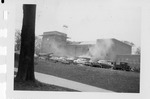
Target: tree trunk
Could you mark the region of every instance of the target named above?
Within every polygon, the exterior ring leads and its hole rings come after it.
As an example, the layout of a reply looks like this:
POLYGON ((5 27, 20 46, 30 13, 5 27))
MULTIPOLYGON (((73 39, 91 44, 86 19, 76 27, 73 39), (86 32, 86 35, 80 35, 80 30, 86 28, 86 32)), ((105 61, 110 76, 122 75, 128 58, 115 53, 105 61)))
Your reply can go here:
POLYGON ((23 81, 35 81, 34 70, 34 56, 35 34, 35 21, 36 9, 36 5, 32 4, 24 4, 23 7, 23 23, 21 37, 21 47, 19 59, 19 63, 18 70, 16 78, 16 80, 23 81))

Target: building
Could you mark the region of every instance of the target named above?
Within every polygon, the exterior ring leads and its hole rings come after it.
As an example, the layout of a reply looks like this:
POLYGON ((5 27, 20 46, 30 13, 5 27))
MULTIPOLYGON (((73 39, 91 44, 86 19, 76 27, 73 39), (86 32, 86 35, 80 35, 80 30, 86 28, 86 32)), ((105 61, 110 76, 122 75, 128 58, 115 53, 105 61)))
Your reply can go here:
POLYGON ((68 39, 67 34, 56 31, 51 31, 49 32, 44 32, 42 36, 43 36, 42 40, 41 49, 41 53, 54 53, 54 55, 59 56, 77 57, 80 56, 90 57, 94 60, 103 59, 112 60, 114 61, 117 55, 121 55, 125 54, 126 55, 130 55, 132 47, 131 46, 120 41, 115 39, 98 39, 95 41, 89 41, 77 42, 73 42, 66 40, 68 39))
POLYGON ((56 55, 62 55, 62 52, 65 51, 66 41, 68 37, 67 36, 65 33, 63 33, 56 31, 52 31, 48 32, 44 32, 43 35, 40 35, 44 37, 42 37, 41 52, 44 53, 54 53, 56 55))
POLYGON ((73 42, 66 40, 70 37, 66 37, 68 36, 64 33, 56 31, 52 31, 48 32, 44 32, 42 36, 41 34, 42 38, 41 51, 41 53, 52 53, 56 56, 64 56, 73 57, 71 56, 75 57, 80 56, 86 54, 89 50, 89 46, 86 46, 89 44, 81 44, 84 42, 73 42))
POLYGON ((70 55, 73 55, 75 57, 81 56, 85 56, 85 57, 89 56, 89 52, 90 48, 96 44, 96 42, 82 41, 84 42, 81 42, 71 43, 67 45, 67 49, 68 51, 67 52, 72 54, 70 55))
POLYGON ((139 69, 140 67, 140 55, 132 55, 132 46, 127 44, 123 42, 113 38, 111 39, 98 39, 94 41, 89 41, 73 42, 66 39, 68 39, 67 34, 61 32, 55 31, 51 31, 49 32, 44 32, 42 36, 41 53, 53 53, 54 56, 58 56, 73 57, 81 57, 79 56, 86 57, 90 57, 93 61, 102 60, 109 60, 113 61, 117 63, 122 62, 127 62, 132 68, 136 68, 139 69))
POLYGON ((112 45, 109 51, 109 55, 110 57, 108 58, 114 61, 115 60, 117 55, 131 55, 132 51, 132 46, 128 45, 129 44, 123 43, 123 42, 113 38, 112 40, 111 38, 112 44, 112 45))

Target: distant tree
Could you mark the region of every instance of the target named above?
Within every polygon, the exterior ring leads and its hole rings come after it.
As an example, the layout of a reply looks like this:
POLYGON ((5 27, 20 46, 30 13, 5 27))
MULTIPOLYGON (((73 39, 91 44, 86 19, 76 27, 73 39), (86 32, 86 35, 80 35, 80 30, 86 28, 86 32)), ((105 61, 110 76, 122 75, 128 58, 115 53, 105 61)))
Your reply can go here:
POLYGON ((24 4, 23 7, 23 23, 21 37, 21 48, 19 58, 19 63, 17 75, 15 79, 15 80, 20 81, 35 81, 34 70, 34 55, 35 39, 35 21, 36 9, 36 5, 32 4, 24 4))
POLYGON ((136 50, 135 54, 140 55, 141 53, 141 48, 139 46, 136 50))
POLYGON ((42 39, 37 36, 35 36, 35 52, 36 54, 40 53, 41 46, 42 40, 42 39))
POLYGON ((16 51, 20 50, 21 42, 21 31, 20 30, 16 30, 15 33, 15 51, 16 51))
MULTIPOLYGON (((21 43, 21 31, 20 30, 16 30, 15 33, 15 51, 20 51, 21 43)), ((35 36, 35 53, 39 53, 40 52, 42 39, 37 36, 35 36)))

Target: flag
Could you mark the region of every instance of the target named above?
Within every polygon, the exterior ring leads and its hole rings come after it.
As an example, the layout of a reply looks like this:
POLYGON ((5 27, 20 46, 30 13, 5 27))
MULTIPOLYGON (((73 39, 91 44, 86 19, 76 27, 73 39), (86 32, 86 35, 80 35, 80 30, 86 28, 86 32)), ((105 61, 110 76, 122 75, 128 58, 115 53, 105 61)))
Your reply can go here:
POLYGON ((63 27, 68 28, 68 26, 67 25, 63 25, 63 27))

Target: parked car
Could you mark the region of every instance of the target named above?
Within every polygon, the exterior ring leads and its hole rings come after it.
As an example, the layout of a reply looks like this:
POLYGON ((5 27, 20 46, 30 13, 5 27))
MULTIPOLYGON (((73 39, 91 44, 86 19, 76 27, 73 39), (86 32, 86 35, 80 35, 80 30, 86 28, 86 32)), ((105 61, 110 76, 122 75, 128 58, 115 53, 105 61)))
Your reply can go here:
POLYGON ((91 65, 91 67, 97 67, 102 68, 102 65, 100 63, 96 62, 92 62, 91 65))
POLYGON ((98 63, 101 64, 101 68, 108 68, 106 69, 110 68, 113 68, 113 65, 111 61, 105 60, 99 60, 98 63))
POLYGON ((120 62, 119 66, 117 63, 113 68, 113 69, 117 70, 121 70, 130 71, 131 69, 129 65, 127 64, 129 63, 124 62, 120 62))
POLYGON ((86 61, 86 59, 81 58, 77 58, 79 59, 74 60, 74 63, 80 64, 84 64, 86 61))
POLYGON ((69 57, 65 59, 70 63, 70 64, 74 62, 75 58, 73 57, 69 57))

